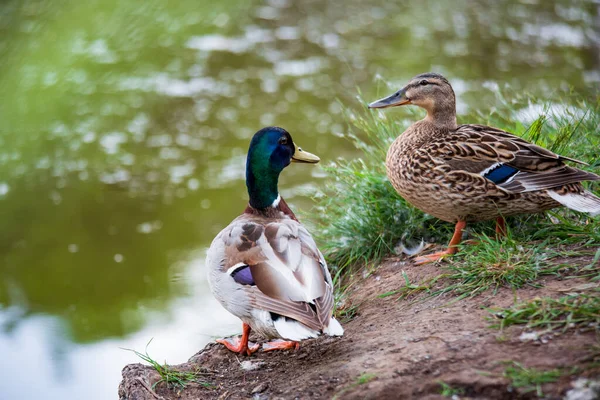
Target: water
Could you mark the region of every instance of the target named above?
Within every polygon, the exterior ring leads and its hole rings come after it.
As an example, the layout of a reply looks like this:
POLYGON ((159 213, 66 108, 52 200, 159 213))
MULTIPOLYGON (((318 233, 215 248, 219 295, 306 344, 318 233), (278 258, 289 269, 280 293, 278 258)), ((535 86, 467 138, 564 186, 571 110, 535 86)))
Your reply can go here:
MULTIPOLYGON (((157 0, 94 0, 5 0, 0 6, 0 355, 0 399, 115 398, 122 366, 140 360, 122 347, 143 351, 150 338, 149 354, 159 361, 183 362, 214 337, 240 331, 239 322, 222 309, 208 292, 203 261, 206 249, 215 234, 244 209, 247 198, 243 181, 245 153, 252 133, 266 125, 281 125, 290 131, 298 144, 326 160, 357 155, 341 134, 346 130, 339 102, 355 105, 359 89, 366 100, 373 100, 391 91, 379 76, 399 85, 417 73, 433 70, 447 75, 459 96, 459 111, 489 110, 498 102, 493 89, 506 85, 553 99, 558 89, 570 88, 591 94, 599 84, 599 5, 591 1, 461 1, 457 2, 352 0, 345 2, 273 0, 264 3, 228 0, 218 2, 180 1, 173 4, 157 0)), ((280 189, 295 210, 310 208, 306 191, 324 182, 319 167, 296 165, 285 170, 280 189)))

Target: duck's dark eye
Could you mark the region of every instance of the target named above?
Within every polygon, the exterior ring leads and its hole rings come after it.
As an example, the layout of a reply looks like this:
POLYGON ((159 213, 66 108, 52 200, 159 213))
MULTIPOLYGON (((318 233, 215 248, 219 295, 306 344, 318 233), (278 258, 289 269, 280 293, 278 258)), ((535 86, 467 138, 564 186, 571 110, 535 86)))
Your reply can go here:
POLYGON ((418 83, 423 86, 424 86, 429 84, 430 83, 426 80, 422 80, 418 83))
POLYGON ((283 137, 279 139, 278 143, 282 145, 287 145, 288 141, 286 137, 283 137))

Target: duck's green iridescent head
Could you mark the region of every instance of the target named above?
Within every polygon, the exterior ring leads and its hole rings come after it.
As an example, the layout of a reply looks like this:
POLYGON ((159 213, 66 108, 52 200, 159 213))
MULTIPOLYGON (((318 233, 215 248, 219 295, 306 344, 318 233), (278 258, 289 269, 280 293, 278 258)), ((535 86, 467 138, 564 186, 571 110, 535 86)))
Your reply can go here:
POLYGON ((248 153, 246 167, 246 183, 250 199, 250 204, 253 208, 262 209, 272 206, 279 197, 277 186, 279 173, 292 162, 315 163, 320 161, 319 157, 304 151, 299 147, 295 145, 290 134, 284 129, 277 127, 267 127, 257 131, 251 141, 248 153))

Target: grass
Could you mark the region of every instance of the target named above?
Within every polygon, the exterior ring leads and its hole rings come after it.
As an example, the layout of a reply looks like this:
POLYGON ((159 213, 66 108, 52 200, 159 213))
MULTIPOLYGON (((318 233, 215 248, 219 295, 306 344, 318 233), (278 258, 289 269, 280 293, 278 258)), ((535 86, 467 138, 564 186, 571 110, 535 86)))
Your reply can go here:
POLYGON ((518 244, 509 232, 509 236, 501 240, 485 235, 477 235, 477 244, 461 244, 459 254, 451 260, 446 275, 451 284, 438 292, 440 293, 451 292, 457 294, 460 298, 474 296, 491 289, 495 293, 498 288, 503 287, 517 289, 527 285, 537 287, 535 281, 541 275, 555 274, 560 267, 554 266, 548 263, 548 255, 545 251, 545 244, 531 246, 518 244))
POLYGON ((211 383, 200 379, 205 373, 199 370, 189 371, 179 371, 168 365, 166 362, 162 365, 152 358, 148 353, 147 349, 152 340, 150 340, 146 346, 144 354, 132 349, 125 349, 123 350, 131 351, 144 361, 146 362, 157 371, 161 378, 161 379, 155 382, 152 386, 153 391, 157 385, 163 382, 166 383, 167 387, 171 386, 181 389, 185 388, 189 383, 195 383, 208 388, 213 386, 211 383))
POLYGON ((567 269, 569 266, 557 265, 548 262, 557 252, 547 250, 546 243, 524 246, 515 241, 509 231, 509 235, 501 240, 484 235, 477 235, 475 243, 461 244, 459 254, 449 259, 449 264, 445 263, 440 266, 443 273, 416 283, 411 282, 405 271, 401 271, 406 285, 398 289, 381 294, 377 297, 383 298, 398 295, 401 300, 421 293, 426 293, 433 296, 451 292, 460 298, 476 296, 491 289, 495 293, 501 287, 517 289, 527 285, 534 287, 538 286, 536 282, 539 276, 559 274, 562 269, 567 269), (442 288, 435 289, 436 284, 443 280, 444 284, 442 288))
POLYGON ((423 292, 431 294, 433 286, 441 279, 447 277, 447 274, 441 274, 431 278, 426 279, 421 282, 417 284, 411 283, 405 271, 401 271, 402 275, 405 281, 405 285, 399 289, 387 292, 379 295, 378 298, 385 298, 391 296, 399 295, 399 299, 405 299, 407 298, 423 292))
POLYGON ((376 374, 370 373, 362 373, 356 380, 356 385, 360 385, 365 384, 371 381, 377 377, 376 374))
POLYGON ((600 333, 600 293, 597 288, 594 294, 577 294, 569 295, 556 299, 549 298, 535 299, 503 309, 489 309, 500 321, 491 327, 502 329, 512 325, 523 325, 531 329, 545 329, 549 331, 564 331, 577 328, 594 329, 600 333))
POLYGON ((444 237, 452 228, 423 213, 411 206, 397 194, 387 179, 384 162, 387 149, 399 132, 397 125, 391 121, 383 120, 370 113, 358 115, 346 110, 347 119, 361 132, 366 134, 365 140, 349 133, 348 138, 363 155, 350 161, 340 160, 323 168, 333 184, 315 196, 316 208, 311 214, 321 216, 318 220, 311 219, 316 227, 313 232, 333 271, 335 282, 351 266, 358 264, 376 264, 384 257, 392 253, 395 246, 400 239, 444 237))
POLYGON ((332 400, 337 400, 341 398, 348 391, 359 386, 367 383, 377 378, 377 374, 364 372, 356 378, 356 381, 342 389, 332 397, 332 400))
POLYGON ((600 247, 598 247, 595 252, 592 260, 590 264, 586 266, 579 271, 580 276, 583 277, 589 278, 592 282, 596 282, 600 280, 600 247))
MULTIPOLYGON (((366 109, 345 111, 349 125, 347 137, 361 154, 351 161, 340 159, 324 168, 329 182, 333 183, 315 195, 315 207, 310 216, 316 239, 328 262, 339 290, 342 281, 355 266, 367 265, 372 267, 391 254, 399 243, 416 244, 422 239, 445 244, 450 238, 453 227, 422 212, 409 204, 399 196, 388 181, 384 164, 387 150, 392 141, 411 124, 422 117, 422 110, 405 106, 402 112, 374 112, 366 109)), ((569 94, 562 97, 569 107, 557 113, 555 105, 545 107, 537 119, 528 123, 523 111, 536 104, 544 104, 535 98, 508 93, 499 97, 497 107, 489 114, 472 114, 466 117, 459 117, 459 121, 490 125, 518 134, 539 145, 564 155, 585 161, 591 165, 578 167, 598 173, 600 165, 600 134, 597 128, 600 124, 600 96, 592 99, 569 94)), ((451 264, 450 278, 457 281, 453 289, 464 295, 475 294, 504 285, 515 287, 530 284, 545 271, 543 267, 531 265, 542 262, 535 252, 504 244, 501 249, 481 235, 478 240, 487 242, 482 246, 461 248, 465 255, 463 264, 451 264), (488 274, 477 266, 488 262, 500 266, 488 274), (469 248, 476 249, 487 254, 469 253, 469 248)), ((508 223, 512 230, 514 244, 545 240, 547 245, 582 243, 591 246, 600 244, 600 219, 565 209, 559 209, 545 214, 509 218, 508 223)), ((407 283, 401 294, 430 290, 426 283, 407 283)), ((470 224, 473 230, 493 236, 492 223, 470 224)), ((598 183, 586 185, 598 194, 598 183)))
POLYGON ((454 388, 450 385, 442 381, 439 381, 440 389, 440 394, 445 397, 451 397, 463 395, 465 391, 464 388, 454 388))
POLYGON ((339 322, 343 324, 347 323, 354 319, 357 316, 360 304, 353 304, 348 307, 342 309, 338 309, 335 314, 336 318, 338 318, 339 322))
POLYGON ((555 369, 544 371, 538 370, 534 368, 527 368, 515 361, 510 361, 509 364, 504 371, 503 376, 509 380, 511 386, 518 389, 523 393, 529 393, 535 391, 538 397, 543 397, 542 385, 546 383, 552 383, 557 381, 563 374, 561 370, 555 369))

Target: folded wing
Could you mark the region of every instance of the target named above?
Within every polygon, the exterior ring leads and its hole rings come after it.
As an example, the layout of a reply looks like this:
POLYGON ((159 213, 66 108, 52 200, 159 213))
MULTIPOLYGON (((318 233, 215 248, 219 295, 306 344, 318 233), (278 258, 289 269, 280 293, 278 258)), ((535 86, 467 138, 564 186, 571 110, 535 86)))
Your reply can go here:
POLYGON ((267 311, 296 320, 312 330, 321 331, 328 326, 333 311, 333 291, 331 279, 324 260, 313 239, 303 226, 294 220, 289 219, 265 222, 258 217, 245 218, 233 223, 226 244, 223 268, 248 292, 253 307, 267 311))
POLYGON ((586 164, 580 161, 558 155, 548 150, 528 142, 505 131, 481 125, 462 125, 446 136, 443 143, 430 144, 419 150, 424 156, 443 161, 441 168, 450 180, 467 181, 487 186, 491 182, 503 191, 511 193, 520 193, 554 188, 587 180, 600 180, 600 176, 568 166, 563 161, 569 161, 581 164, 586 164))

